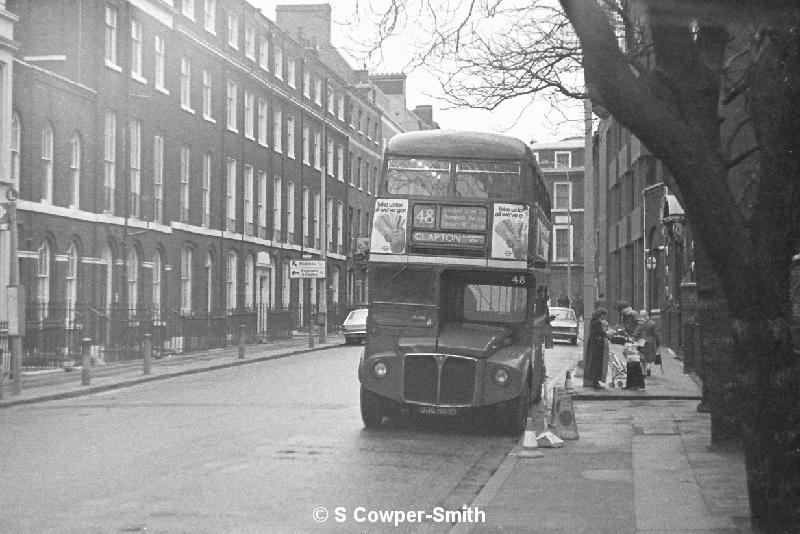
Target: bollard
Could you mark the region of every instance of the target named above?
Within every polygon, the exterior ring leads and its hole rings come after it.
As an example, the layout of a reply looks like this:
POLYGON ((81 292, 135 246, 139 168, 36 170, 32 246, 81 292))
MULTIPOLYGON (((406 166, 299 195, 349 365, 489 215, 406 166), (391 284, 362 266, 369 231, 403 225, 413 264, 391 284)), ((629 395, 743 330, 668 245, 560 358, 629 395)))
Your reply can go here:
POLYGON ((152 335, 148 333, 144 335, 142 346, 143 366, 143 375, 150 375, 151 371, 151 364, 152 342, 152 335))
POLYGON ((239 338, 238 355, 238 359, 244 359, 245 351, 245 335, 246 325, 243 324, 239 326, 239 338))
POLYGON ((91 377, 90 351, 91 343, 91 338, 83 338, 81 342, 82 368, 82 386, 90 385, 91 377))

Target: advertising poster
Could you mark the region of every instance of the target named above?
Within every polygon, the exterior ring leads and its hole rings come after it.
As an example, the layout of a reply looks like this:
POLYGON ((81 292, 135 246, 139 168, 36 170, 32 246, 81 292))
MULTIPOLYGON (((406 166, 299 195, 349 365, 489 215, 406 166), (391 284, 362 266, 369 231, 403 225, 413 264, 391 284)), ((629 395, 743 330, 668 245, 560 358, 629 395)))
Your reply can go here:
POLYGON ((541 261, 548 261, 550 250, 550 232, 542 216, 538 216, 537 219, 537 227, 536 256, 536 260, 541 261))
POLYGON ((530 211, 528 206, 516 204, 495 203, 493 210, 492 253, 492 258, 497 259, 520 260, 527 260, 528 254, 528 236, 530 211))
POLYGON ((370 247, 370 253, 393 254, 400 254, 405 253, 406 245, 406 231, 408 215, 408 199, 377 199, 376 201, 370 247))

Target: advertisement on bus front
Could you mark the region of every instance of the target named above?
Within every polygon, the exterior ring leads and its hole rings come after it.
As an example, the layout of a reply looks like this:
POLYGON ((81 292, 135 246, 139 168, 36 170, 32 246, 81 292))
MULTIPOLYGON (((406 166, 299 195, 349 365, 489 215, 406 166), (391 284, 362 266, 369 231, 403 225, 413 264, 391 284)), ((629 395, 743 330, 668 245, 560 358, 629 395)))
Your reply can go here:
POLYGON ((527 260, 528 254, 528 241, 529 219, 530 210, 528 206, 519 204, 495 203, 493 207, 492 258, 496 259, 519 260, 527 260))
POLYGON ((389 254, 403 254, 406 250, 406 231, 408 216, 408 199, 377 199, 374 213, 370 247, 370 253, 389 254))

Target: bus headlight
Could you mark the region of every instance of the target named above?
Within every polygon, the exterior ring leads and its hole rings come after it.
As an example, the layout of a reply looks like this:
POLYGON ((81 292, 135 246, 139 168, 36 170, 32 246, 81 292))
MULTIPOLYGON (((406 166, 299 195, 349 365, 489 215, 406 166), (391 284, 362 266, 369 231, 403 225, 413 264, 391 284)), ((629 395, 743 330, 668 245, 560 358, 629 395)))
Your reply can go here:
POLYGON ((508 373, 505 368, 499 367, 492 372, 492 377, 496 384, 500 386, 506 386, 509 381, 509 377, 508 373))
POLYGON ((375 377, 380 378, 385 377, 388 373, 388 369, 385 363, 381 361, 376 361, 373 365, 372 371, 375 377))

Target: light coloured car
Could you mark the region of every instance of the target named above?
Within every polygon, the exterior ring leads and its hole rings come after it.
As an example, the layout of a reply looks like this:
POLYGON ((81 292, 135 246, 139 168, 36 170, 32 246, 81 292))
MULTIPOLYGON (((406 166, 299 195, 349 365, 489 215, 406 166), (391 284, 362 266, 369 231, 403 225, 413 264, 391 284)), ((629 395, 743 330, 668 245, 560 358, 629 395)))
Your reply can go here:
POLYGON ((578 321, 574 312, 571 308, 559 307, 549 307, 550 314, 553 318, 550 324, 551 325, 554 339, 563 339, 567 340, 573 345, 577 344, 578 332, 578 321))
POLYGON ((360 308, 351 311, 345 320, 342 325, 342 330, 346 344, 357 344, 366 340, 366 328, 368 313, 368 308, 360 308))

